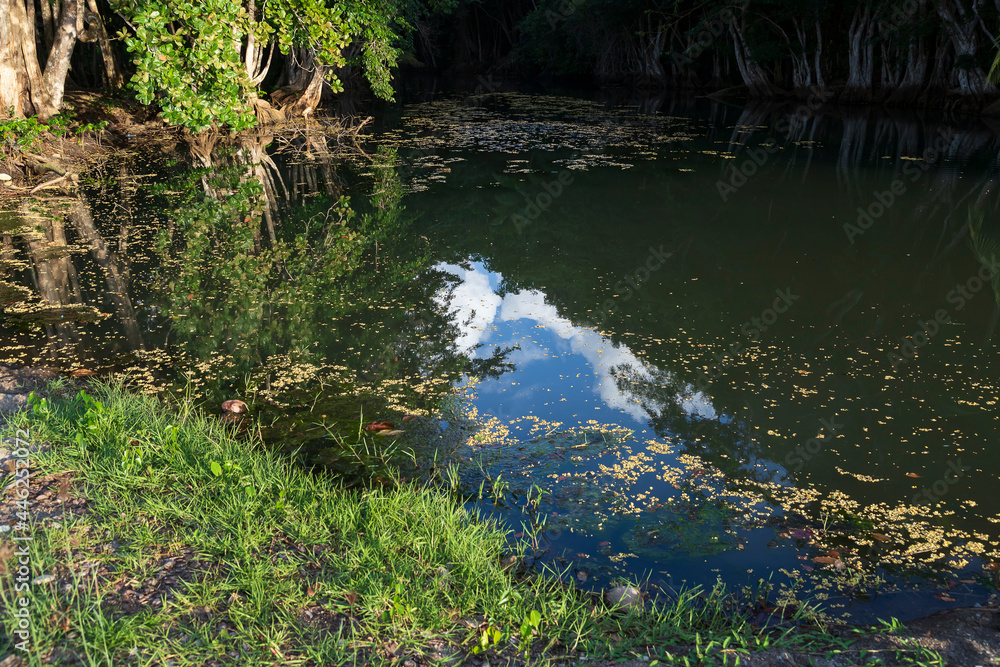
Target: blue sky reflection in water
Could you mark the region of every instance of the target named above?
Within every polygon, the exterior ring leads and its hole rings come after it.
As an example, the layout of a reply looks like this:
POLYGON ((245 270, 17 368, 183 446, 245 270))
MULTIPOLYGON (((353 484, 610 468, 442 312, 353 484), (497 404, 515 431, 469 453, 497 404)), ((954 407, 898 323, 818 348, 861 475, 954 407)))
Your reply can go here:
MULTIPOLYGON (((638 399, 621 391, 615 380, 616 375, 627 374, 652 379, 648 366, 625 346, 611 342, 595 328, 584 328, 559 315, 556 307, 547 302, 543 291, 524 290, 502 296, 495 292, 502 282, 502 277, 487 270, 482 263, 470 261, 464 266, 442 264, 435 268, 455 275, 460 281, 451 291, 450 306, 460 334, 455 342, 459 350, 473 357, 488 358, 479 348, 517 347, 506 359, 517 367, 517 373, 486 380, 476 386, 480 413, 502 416, 533 414, 569 424, 594 415, 593 410, 607 409, 612 420, 634 429, 644 429, 649 416, 638 399)), ((677 402, 687 414, 700 419, 716 419, 717 415, 708 396, 690 386, 691 396, 678 397, 677 402)))

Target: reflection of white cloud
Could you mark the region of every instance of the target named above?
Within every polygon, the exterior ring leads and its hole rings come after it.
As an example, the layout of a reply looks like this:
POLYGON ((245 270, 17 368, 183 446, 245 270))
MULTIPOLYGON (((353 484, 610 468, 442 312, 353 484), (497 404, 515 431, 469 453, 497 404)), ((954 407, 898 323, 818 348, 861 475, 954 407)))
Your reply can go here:
MULTIPOLYGON (((616 345, 593 330, 580 327, 559 315, 555 306, 547 303, 542 292, 533 290, 509 294, 501 299, 492 289, 490 276, 480 264, 474 264, 471 270, 457 266, 441 264, 437 268, 457 276, 462 282, 452 289, 451 309, 460 333, 456 343, 461 351, 467 351, 488 338, 488 330, 494 321, 529 320, 567 342, 571 352, 583 356, 593 369, 596 379, 593 390, 607 407, 623 411, 639 421, 649 417, 640 404, 619 389, 612 372, 632 375, 639 380, 653 380, 653 373, 648 365, 637 357, 626 347, 616 345)), ((717 414, 708 397, 699 390, 679 402, 682 409, 690 415, 715 420, 717 414)), ((522 341, 520 350, 513 353, 508 360, 521 364, 548 357, 548 352, 539 344, 522 341)), ((438 296, 439 303, 447 303, 444 294, 438 296)), ((499 277, 495 277, 495 283, 499 285, 499 277)))
MULTIPOLYGON (((496 314, 502 300, 494 291, 490 284, 489 275, 477 264, 470 270, 455 265, 441 264, 435 268, 456 275, 461 281, 451 292, 451 311, 455 318, 460 334, 455 342, 460 352, 468 352, 488 338, 489 327, 496 318, 496 314)), ((443 293, 437 296, 438 304, 445 305, 448 301, 443 293)))

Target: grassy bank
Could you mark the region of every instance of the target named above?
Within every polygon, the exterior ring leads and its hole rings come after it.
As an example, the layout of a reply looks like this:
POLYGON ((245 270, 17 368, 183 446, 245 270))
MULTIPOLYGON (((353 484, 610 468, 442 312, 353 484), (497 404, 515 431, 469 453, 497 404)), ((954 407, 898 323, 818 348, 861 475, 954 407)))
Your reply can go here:
MULTIPOLYGON (((3 494, 3 522, 26 519, 3 536, 0 600, 4 608, 0 655, 13 654, 31 665, 73 661, 87 665, 441 664, 581 662, 643 657, 649 663, 756 664, 753 657, 788 650, 820 656, 846 647, 846 642, 788 620, 764 631, 752 625, 745 602, 723 590, 693 591, 628 610, 608 606, 603 599, 519 567, 519 554, 510 551, 504 528, 470 514, 458 498, 431 487, 404 485, 349 491, 327 477, 314 474, 185 403, 168 405, 109 386, 97 386, 88 393, 55 390, 10 421, 8 440, 21 428, 41 451, 31 455, 27 516, 18 516, 13 492, 3 494), (11 536, 29 536, 30 586, 27 593, 16 591, 18 563, 11 536), (27 653, 17 649, 16 616, 20 596, 27 596, 30 630, 27 653)), ((17 463, 4 472, 9 485, 17 463)))

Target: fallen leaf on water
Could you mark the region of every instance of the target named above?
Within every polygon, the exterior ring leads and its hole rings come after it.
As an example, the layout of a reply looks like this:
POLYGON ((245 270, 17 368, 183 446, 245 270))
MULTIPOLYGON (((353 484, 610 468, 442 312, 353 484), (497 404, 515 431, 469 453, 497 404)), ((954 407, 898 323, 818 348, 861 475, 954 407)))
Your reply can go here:
POLYGON ((813 531, 810 529, 795 529, 788 532, 789 536, 795 539, 808 539, 813 537, 813 531))
POLYGON ((821 564, 832 564, 836 563, 839 559, 834 557, 826 556, 818 556, 811 559, 815 562, 821 564))
POLYGON ((364 430, 371 432, 377 432, 394 429, 394 425, 390 422, 385 421, 381 421, 377 422, 374 421, 364 426, 364 430))
POLYGON ((87 369, 82 368, 74 370, 69 373, 70 377, 83 377, 92 376, 96 374, 94 371, 87 369))
POLYGON ((840 558, 841 555, 839 551, 834 550, 826 551, 826 555, 835 558, 840 558))
POLYGON ((578 571, 576 575, 577 579, 581 582, 586 582, 588 577, 587 573, 586 572, 581 570, 582 571, 578 571))
POLYGON ((872 537, 877 540, 883 542, 889 542, 890 538, 883 534, 879 533, 872 533, 872 537))
POLYGON ((995 572, 1000 570, 1000 562, 990 562, 992 563, 987 563, 983 566, 986 570, 995 572))
POLYGON ((403 434, 405 432, 402 430, 383 430, 375 432, 375 435, 380 436, 384 436, 395 437, 403 434))
POLYGON ((957 600, 943 593, 939 593, 932 596, 942 601, 949 602, 954 602, 957 600))
POLYGON ((599 546, 602 547, 610 546, 611 543, 608 541, 603 541, 599 543, 599 546))
POLYGON ((804 564, 800 567, 807 572, 813 572, 814 568, 810 566, 804 564))
POLYGON ((906 473, 907 478, 908 477, 914 478, 918 478, 922 477, 918 474, 914 473, 906 473))

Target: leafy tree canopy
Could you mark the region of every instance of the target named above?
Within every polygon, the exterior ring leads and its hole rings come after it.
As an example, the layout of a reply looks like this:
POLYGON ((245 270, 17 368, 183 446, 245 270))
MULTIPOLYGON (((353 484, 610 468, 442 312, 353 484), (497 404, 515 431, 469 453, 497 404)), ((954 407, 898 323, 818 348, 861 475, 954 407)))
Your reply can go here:
POLYGON ((301 49, 311 54, 314 64, 323 67, 333 92, 343 91, 343 84, 332 71, 348 64, 348 52, 357 45, 365 75, 378 97, 392 99, 391 73, 400 52, 394 45, 398 33, 406 27, 394 21, 395 8, 392 2, 330 2, 326 0, 270 0, 257 7, 252 0, 236 4, 228 0, 112 0, 113 8, 131 27, 122 34, 137 70, 130 84, 143 104, 159 100, 165 121, 198 131, 222 124, 240 131, 256 123, 252 105, 261 93, 249 73, 246 61, 250 43, 275 46, 283 53, 292 54, 301 49))

